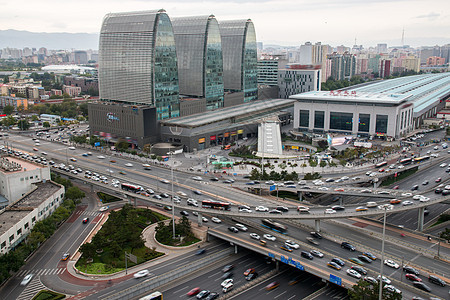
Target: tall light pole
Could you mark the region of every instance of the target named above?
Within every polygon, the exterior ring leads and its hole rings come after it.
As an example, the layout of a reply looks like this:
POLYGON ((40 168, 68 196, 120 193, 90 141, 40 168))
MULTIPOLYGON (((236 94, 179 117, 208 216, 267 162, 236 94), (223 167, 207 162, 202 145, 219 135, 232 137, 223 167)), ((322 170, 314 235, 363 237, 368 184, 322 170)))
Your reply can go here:
POLYGON ((169 152, 171 163, 172 161, 171 167, 171 191, 172 209, 172 219, 173 239, 175 239, 175 228, 174 211, 174 196, 173 179, 174 181, 173 174, 173 164, 174 162, 172 160, 173 156, 172 157, 173 152, 172 152, 169 147, 169 152))
POLYGON ((381 261, 380 271, 379 290, 379 300, 382 300, 383 282, 383 276, 384 256, 384 251, 385 237, 386 217, 386 213, 387 209, 386 205, 383 206, 384 212, 383 223, 382 242, 381 261))

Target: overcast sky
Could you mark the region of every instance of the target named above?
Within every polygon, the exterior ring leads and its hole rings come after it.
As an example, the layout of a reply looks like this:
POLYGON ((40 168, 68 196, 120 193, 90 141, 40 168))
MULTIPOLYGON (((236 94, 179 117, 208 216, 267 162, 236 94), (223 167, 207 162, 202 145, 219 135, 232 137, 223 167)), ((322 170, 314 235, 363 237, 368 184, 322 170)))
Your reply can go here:
POLYGON ((170 17, 204 15, 214 14, 218 20, 250 18, 254 22, 258 40, 266 44, 277 43, 275 44, 297 46, 307 41, 320 42, 334 46, 341 45, 352 46, 355 42, 366 47, 374 46, 378 43, 386 43, 390 46, 401 45, 402 32, 404 27, 405 44, 413 46, 450 44, 450 0, 275 0, 167 0, 163 1, 135 0, 24 0, 15 1, 0 0, 0 29, 4 30, 8 29, 25 30, 35 32, 76 32, 99 33, 104 15, 110 12, 118 12, 165 9, 170 17))

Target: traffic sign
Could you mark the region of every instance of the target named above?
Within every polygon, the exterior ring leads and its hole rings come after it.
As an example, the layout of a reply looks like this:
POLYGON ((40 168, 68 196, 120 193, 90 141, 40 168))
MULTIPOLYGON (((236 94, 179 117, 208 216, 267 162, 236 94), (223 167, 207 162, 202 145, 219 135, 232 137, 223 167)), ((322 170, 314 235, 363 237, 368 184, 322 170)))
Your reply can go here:
POLYGON ((276 185, 271 185, 269 189, 270 191, 274 191, 276 189, 276 185))
POLYGON ((339 277, 332 274, 330 274, 330 282, 334 283, 340 286, 342 285, 342 278, 339 277))

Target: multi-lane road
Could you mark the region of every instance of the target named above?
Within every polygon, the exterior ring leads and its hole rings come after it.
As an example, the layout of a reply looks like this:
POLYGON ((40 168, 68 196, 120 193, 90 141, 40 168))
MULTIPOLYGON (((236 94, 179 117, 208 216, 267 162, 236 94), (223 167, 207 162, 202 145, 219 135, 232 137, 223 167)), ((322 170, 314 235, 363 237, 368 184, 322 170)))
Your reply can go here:
MULTIPOLYGON (((97 158, 102 154, 95 154, 86 158, 82 156, 83 150, 68 150, 67 146, 42 141, 39 150, 47 152, 52 159, 64 162, 70 157, 75 157, 79 160, 75 163, 82 167, 90 169, 94 168, 106 175, 108 169, 113 171, 120 181, 141 182, 159 192, 170 192, 170 185, 161 183, 161 179, 171 179, 170 170, 155 167, 152 171, 143 170, 140 163, 131 162, 133 166, 125 168, 125 163, 131 163, 127 160, 115 157, 115 163, 109 162, 109 159, 97 158), (125 170, 127 174, 122 176, 117 172, 125 170)), ((221 183, 216 184, 208 181, 196 181, 191 179, 194 174, 186 172, 175 172, 176 191, 181 190, 187 192, 189 196, 194 197, 193 190, 204 191, 203 198, 227 199, 233 202, 254 206, 258 205, 273 206, 277 205, 275 201, 242 192, 221 183)), ((53 253, 53 258, 39 264, 38 262, 33 265, 34 270, 43 269, 47 271, 40 271, 42 282, 45 283, 45 276, 54 276, 62 278, 58 273, 63 271, 48 271, 61 265, 60 258, 65 251, 74 251, 81 242, 86 226, 82 227, 80 222, 75 222, 78 228, 70 231, 73 237, 80 237, 81 240, 70 240, 71 244, 64 243, 59 249, 53 243, 60 245, 61 241, 48 240, 48 249, 41 248, 42 251, 53 253)), ((404 261, 412 261, 420 266, 426 266, 449 277, 447 264, 433 260, 426 256, 419 255, 414 250, 401 248, 394 243, 388 244, 386 252, 394 258, 399 259, 401 254, 404 261)), ((379 253, 380 244, 379 240, 371 238, 367 233, 362 234, 349 227, 334 224, 330 226, 322 224, 323 231, 332 233, 337 230, 336 236, 348 236, 353 241, 379 253)), ((332 241, 335 237, 324 239, 320 246, 330 251, 337 251, 329 253, 343 258, 347 258, 348 253, 343 252, 339 245, 332 241)), ((26 137, 16 137, 14 141, 14 147, 30 152, 33 146, 33 141, 26 137)), ((291 231, 288 236, 299 241, 304 241, 309 232, 300 230, 291 231)), ((76 293, 84 291, 77 286, 66 282, 66 286, 61 283, 58 287, 65 286, 68 290, 76 293)), ((437 176, 436 168, 443 172, 442 177, 447 175, 442 168, 433 167, 429 169, 430 173, 426 176, 437 176)), ((93 203, 88 203, 87 212, 96 213, 93 203)), ((404 189, 408 189, 411 184, 408 179, 408 183, 400 183, 404 189)), ((420 175, 412 175, 412 180, 420 181, 420 175)), ((273 247, 280 251, 279 246, 271 246, 270 242, 267 249, 273 247)), ((257 232, 263 233, 262 228, 256 227, 257 232)), ((10 284, 17 285, 18 281, 12 280, 10 284)), ((12 293, 21 293, 20 288, 12 293)), ((247 237, 249 243, 255 242, 247 237)), ((31 261, 26 267, 28 269, 31 265, 31 261)), ((399 273, 392 272, 394 277, 399 273)), ((220 227, 227 228, 224 223, 220 227)), ((225 228, 223 233, 229 234, 225 228)), ((378 271, 373 266, 373 272, 378 271)), ((111 173, 106 176, 111 177, 111 173)), ((288 224, 292 229, 292 224, 288 224)), ((62 228, 57 232, 62 232, 62 228)), ((133 281, 128 284, 132 285, 133 281)), ((23 272, 19 274, 27 274, 23 272)))

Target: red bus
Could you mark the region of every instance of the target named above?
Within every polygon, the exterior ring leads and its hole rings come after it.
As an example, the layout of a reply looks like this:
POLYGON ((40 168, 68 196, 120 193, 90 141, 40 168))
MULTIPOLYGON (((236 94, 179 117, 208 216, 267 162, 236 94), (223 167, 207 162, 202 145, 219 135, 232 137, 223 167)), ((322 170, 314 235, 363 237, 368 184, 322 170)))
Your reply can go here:
POLYGON ((405 158, 401 160, 400 159, 400 164, 405 165, 411 164, 413 160, 411 159, 413 158, 405 158))
POLYGON ((212 199, 207 199, 202 201, 202 207, 205 208, 210 208, 224 210, 231 210, 231 203, 227 202, 211 200, 212 199))
POLYGON ((122 189, 126 191, 130 191, 136 193, 143 191, 145 190, 140 186, 126 183, 122 183, 121 186, 122 189))
POLYGON ((387 165, 388 164, 387 161, 383 161, 383 162, 378 163, 374 166, 377 168, 379 168, 387 165))

